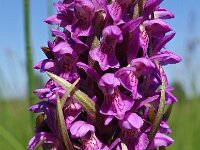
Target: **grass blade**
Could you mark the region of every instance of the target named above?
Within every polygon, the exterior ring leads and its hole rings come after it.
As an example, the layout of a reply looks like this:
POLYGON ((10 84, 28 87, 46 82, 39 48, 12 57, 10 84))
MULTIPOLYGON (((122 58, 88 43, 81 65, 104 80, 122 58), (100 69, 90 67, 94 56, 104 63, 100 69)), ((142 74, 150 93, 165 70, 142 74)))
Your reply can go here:
POLYGON ((0 136, 2 136, 9 144, 13 146, 13 148, 19 150, 23 150, 24 148, 18 140, 10 133, 5 129, 4 128, 0 126, 0 136))
POLYGON ((59 129, 61 136, 62 141, 61 139, 62 143, 63 141, 64 146, 64 150, 72 150, 74 149, 69 137, 67 129, 65 123, 62 109, 61 104, 60 98, 59 98, 58 94, 56 95, 57 99, 57 116, 59 128, 60 130, 59 129))
POLYGON ((150 146, 157 132, 160 125, 161 120, 163 116, 165 104, 165 80, 163 76, 162 78, 162 82, 161 93, 160 102, 159 106, 158 111, 155 118, 151 129, 148 135, 149 140, 149 144, 148 147, 150 146))

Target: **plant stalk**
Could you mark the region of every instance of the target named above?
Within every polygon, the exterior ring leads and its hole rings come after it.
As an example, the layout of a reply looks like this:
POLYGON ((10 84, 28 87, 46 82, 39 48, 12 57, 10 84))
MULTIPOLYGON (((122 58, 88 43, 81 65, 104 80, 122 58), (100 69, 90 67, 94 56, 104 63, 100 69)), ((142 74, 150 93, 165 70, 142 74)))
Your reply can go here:
MULTIPOLYGON (((34 87, 34 74, 32 68, 33 64, 32 59, 31 42, 30 37, 30 9, 29 0, 25 0, 23 1, 24 5, 24 28, 25 38, 26 54, 26 62, 27 78, 28 82, 27 83, 28 93, 28 97, 29 105, 33 105, 34 103, 34 97, 33 93, 34 87)), ((34 116, 31 112, 31 123, 33 127, 34 125, 34 116)))

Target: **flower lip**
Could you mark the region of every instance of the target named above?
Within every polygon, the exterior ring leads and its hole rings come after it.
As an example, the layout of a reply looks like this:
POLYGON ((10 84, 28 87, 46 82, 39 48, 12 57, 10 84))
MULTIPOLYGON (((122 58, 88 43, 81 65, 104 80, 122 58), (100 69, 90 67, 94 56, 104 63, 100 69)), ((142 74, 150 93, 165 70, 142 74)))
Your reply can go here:
POLYGON ((144 122, 142 118, 135 113, 128 112, 123 119, 122 121, 121 119, 119 123, 121 128, 130 129, 140 129, 142 126, 144 122))
POLYGON ((106 94, 111 93, 113 93, 113 91, 116 87, 120 85, 120 84, 119 80, 115 77, 113 73, 106 73, 106 74, 102 76, 98 84, 99 88, 106 94))
POLYGON ((108 34, 109 36, 110 37, 114 40, 115 39, 120 42, 122 42, 123 38, 122 33, 123 32, 119 29, 120 28, 115 25, 110 25, 112 26, 109 26, 105 28, 104 29, 102 32, 103 33, 103 37, 106 37, 108 34))

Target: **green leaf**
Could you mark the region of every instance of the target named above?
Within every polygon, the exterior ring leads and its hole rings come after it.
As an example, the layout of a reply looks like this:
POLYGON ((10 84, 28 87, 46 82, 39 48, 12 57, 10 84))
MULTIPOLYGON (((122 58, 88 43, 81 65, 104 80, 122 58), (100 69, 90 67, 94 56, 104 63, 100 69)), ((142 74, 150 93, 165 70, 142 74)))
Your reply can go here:
POLYGON ((72 150, 74 149, 69 137, 67 129, 65 123, 63 113, 60 99, 58 95, 59 94, 56 94, 57 100, 57 117, 58 121, 59 129, 61 136, 61 140, 63 143, 64 148, 63 146, 63 148, 66 150, 72 150))
POLYGON ((36 129, 39 131, 41 131, 45 118, 45 115, 43 111, 42 113, 38 114, 36 118, 36 129))
POLYGON ((67 99, 70 94, 75 88, 75 87, 80 80, 80 78, 79 78, 69 87, 69 91, 68 89, 67 91, 63 96, 61 99, 61 107, 63 108, 64 105, 67 99))
POLYGON ((166 110, 164 115, 166 120, 168 120, 171 114, 173 106, 173 104, 172 104, 168 106, 166 110))
MULTIPOLYGON (((73 89, 75 90, 71 91, 71 95, 83 108, 87 113, 92 120, 95 121, 97 113, 96 109, 100 108, 96 105, 95 105, 94 101, 86 95, 86 94, 75 87, 73 89)), ((47 74, 54 80, 60 84, 65 90, 66 88, 66 91, 70 91, 72 86, 72 84, 56 75, 48 72, 47 74)))
POLYGON ((160 102, 159 106, 158 111, 155 118, 151 129, 148 135, 149 140, 149 144, 148 147, 149 147, 155 136, 157 132, 160 125, 161 120, 164 112, 165 102, 165 79, 166 78, 162 77, 162 82, 161 93, 160 102))

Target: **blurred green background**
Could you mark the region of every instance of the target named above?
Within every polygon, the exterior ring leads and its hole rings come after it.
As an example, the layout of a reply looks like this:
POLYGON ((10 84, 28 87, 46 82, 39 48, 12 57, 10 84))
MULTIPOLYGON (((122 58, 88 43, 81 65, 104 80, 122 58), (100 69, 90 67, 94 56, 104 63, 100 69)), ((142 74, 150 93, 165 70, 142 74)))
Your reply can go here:
MULTIPOLYGON (((0 107, 0 150, 21 150, 25 149, 29 140, 34 134, 32 122, 30 118, 31 114, 27 109, 30 104, 29 97, 34 95, 28 92, 28 76, 26 68, 27 62, 31 62, 27 58, 26 54, 27 46, 27 37, 30 41, 30 47, 32 51, 33 64, 45 57, 39 47, 46 44, 48 39, 51 39, 48 32, 49 26, 43 23, 43 19, 54 12, 53 8, 49 7, 53 2, 57 2, 57 0, 30 0, 28 18, 31 21, 27 31, 31 34, 28 37, 25 31, 27 23, 24 19, 25 17, 24 1, 22 0, 0 0, 0 18, 5 22, 0 24, 0 107)), ((199 79, 200 61, 200 29, 198 28, 200 25, 200 10, 198 7, 200 4, 199 0, 194 0, 191 2, 184 0, 171 1, 165 0, 162 6, 168 8, 175 13, 176 18, 168 22, 177 33, 176 37, 167 45, 168 48, 182 57, 183 61, 178 65, 172 65, 164 68, 169 78, 170 84, 175 87, 174 93, 178 99, 178 103, 174 104, 171 116, 169 120, 169 124, 173 132, 171 135, 175 141, 173 145, 168 148, 171 150, 196 150, 200 149, 200 93, 200 83, 199 79)), ((34 72, 34 81, 32 89, 43 87, 47 77, 45 75, 41 76, 38 72, 34 72)), ((35 103, 37 98, 33 97, 35 103)))

